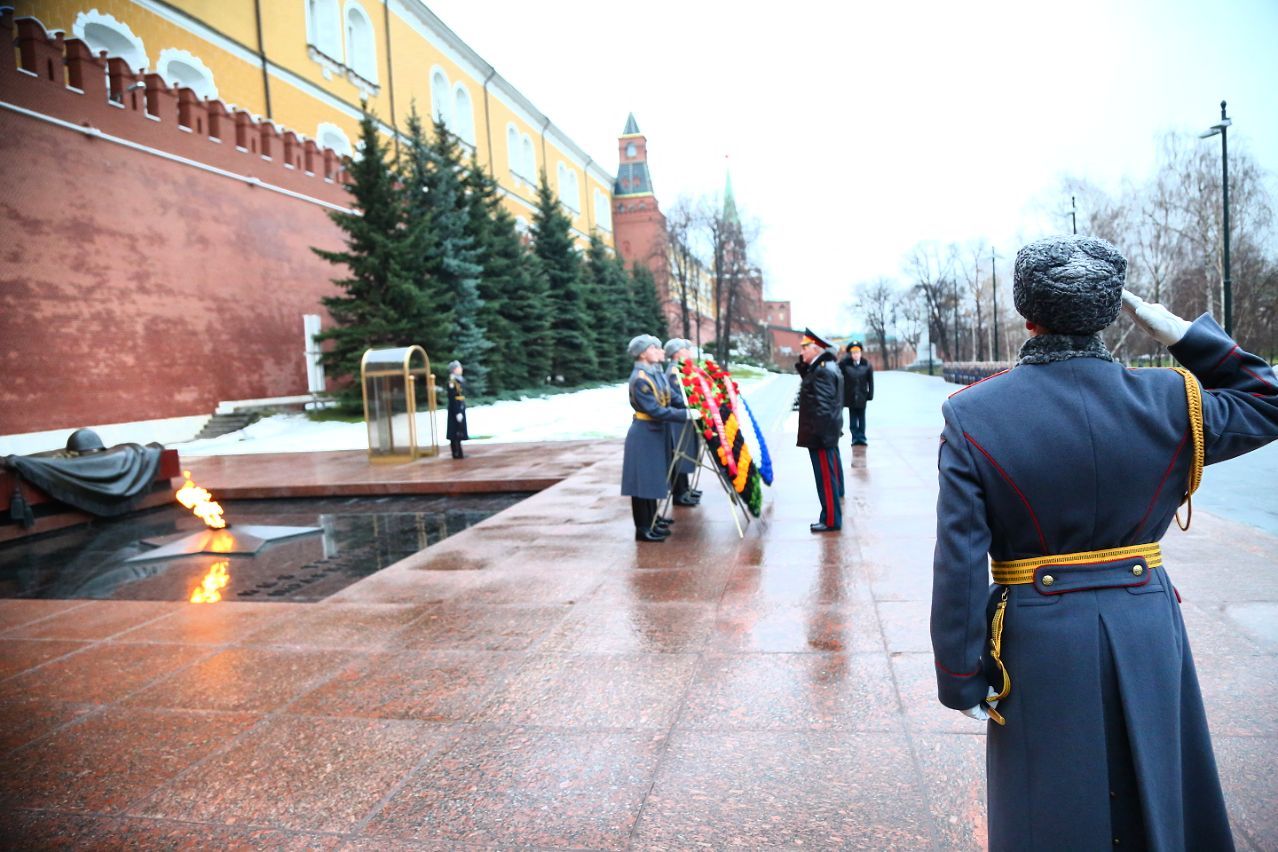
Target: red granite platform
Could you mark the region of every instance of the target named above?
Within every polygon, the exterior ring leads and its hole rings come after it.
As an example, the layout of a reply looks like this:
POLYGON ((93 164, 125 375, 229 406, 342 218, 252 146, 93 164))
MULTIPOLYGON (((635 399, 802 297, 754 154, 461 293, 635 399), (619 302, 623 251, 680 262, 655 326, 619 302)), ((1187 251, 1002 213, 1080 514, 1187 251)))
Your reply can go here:
MULTIPOLYGON (((538 849, 978 849, 984 846, 983 726, 936 704, 927 633, 937 428, 877 403, 869 450, 848 458, 846 525, 841 535, 811 536, 806 526, 817 514, 808 459, 777 422, 772 445, 778 477, 761 517, 739 539, 724 496, 708 486, 703 506, 677 510, 674 538, 662 544, 635 544, 615 448, 531 498, 318 604, 0 601, 0 828, 5 846, 20 848, 538 849)), ((1252 851, 1278 847, 1278 640, 1267 617, 1278 600, 1274 537, 1199 511, 1191 533, 1168 536, 1165 557, 1182 593, 1238 845, 1252 851)), ((332 456, 279 462, 277 480, 309 487, 346 481, 358 464, 332 456)), ((235 488, 233 461, 196 464, 215 489, 235 488)), ((876 400, 932 390, 883 374, 876 400)), ((540 451, 503 475, 534 482, 548 454, 540 451)), ((358 483, 372 486, 391 471, 377 468, 358 483)))

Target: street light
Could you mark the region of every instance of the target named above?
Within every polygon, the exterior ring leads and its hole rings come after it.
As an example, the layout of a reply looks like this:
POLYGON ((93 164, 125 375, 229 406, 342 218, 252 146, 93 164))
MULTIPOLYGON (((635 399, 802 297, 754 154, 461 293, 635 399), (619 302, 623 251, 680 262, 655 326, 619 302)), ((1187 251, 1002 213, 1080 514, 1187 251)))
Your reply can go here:
POLYGON ((1230 269, 1230 235, 1228 189, 1227 129, 1232 123, 1226 114, 1226 101, 1222 100, 1220 104, 1221 110, 1221 121, 1213 125, 1198 137, 1202 139, 1220 135, 1222 142, 1222 161, 1223 235, 1223 300, 1224 326, 1226 333, 1232 336, 1232 299, 1230 269))
POLYGON ((1071 216, 1072 230, 1073 235, 1077 235, 1076 212, 1075 196, 1071 195, 1071 208, 1069 212, 1071 216))

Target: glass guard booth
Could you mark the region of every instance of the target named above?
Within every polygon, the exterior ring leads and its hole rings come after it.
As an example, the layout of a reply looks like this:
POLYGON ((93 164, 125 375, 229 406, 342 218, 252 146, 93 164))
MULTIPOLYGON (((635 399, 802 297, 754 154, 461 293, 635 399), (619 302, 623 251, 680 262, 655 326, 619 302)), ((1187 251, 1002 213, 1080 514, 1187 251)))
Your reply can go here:
POLYGON ((365 419, 368 432, 369 457, 372 462, 407 462, 423 456, 438 455, 438 445, 435 420, 436 402, 436 389, 427 354, 422 347, 415 345, 401 348, 369 350, 364 353, 361 363, 361 376, 365 419), (429 444, 425 443, 426 435, 419 433, 418 411, 428 413, 424 419, 429 425, 429 444))

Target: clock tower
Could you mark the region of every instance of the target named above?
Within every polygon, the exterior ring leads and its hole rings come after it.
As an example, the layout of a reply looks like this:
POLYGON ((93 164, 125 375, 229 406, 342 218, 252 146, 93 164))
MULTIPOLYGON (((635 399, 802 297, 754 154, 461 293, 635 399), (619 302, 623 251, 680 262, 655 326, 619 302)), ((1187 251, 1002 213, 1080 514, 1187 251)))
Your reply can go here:
POLYGON ((619 141, 619 163, 613 196, 612 220, 616 250, 628 267, 637 263, 645 266, 651 271, 656 282, 658 299, 672 328, 676 327, 672 302, 669 291, 669 272, 666 251, 666 222, 654 193, 647 160, 647 139, 640 131, 634 116, 630 113, 619 141))

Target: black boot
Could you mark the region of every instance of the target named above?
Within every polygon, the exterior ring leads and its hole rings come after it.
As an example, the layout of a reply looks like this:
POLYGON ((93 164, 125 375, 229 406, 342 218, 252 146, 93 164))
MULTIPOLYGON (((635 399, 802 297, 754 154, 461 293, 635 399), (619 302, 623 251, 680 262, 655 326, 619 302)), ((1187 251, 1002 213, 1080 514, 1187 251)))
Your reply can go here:
POLYGON ((643 529, 636 529, 635 537, 636 541, 645 542, 663 542, 668 537, 668 533, 664 533, 659 531, 643 529))

